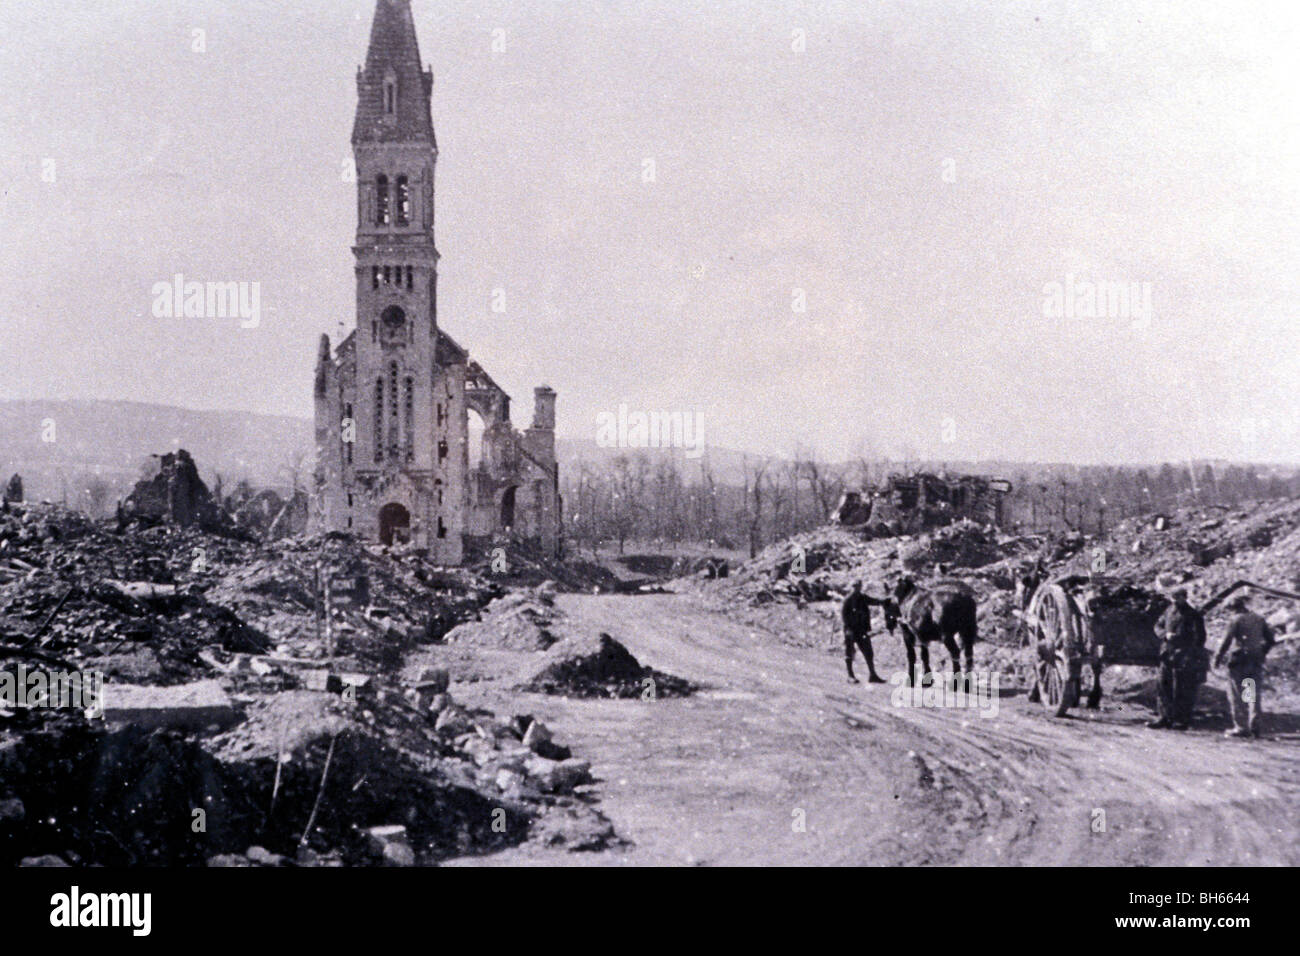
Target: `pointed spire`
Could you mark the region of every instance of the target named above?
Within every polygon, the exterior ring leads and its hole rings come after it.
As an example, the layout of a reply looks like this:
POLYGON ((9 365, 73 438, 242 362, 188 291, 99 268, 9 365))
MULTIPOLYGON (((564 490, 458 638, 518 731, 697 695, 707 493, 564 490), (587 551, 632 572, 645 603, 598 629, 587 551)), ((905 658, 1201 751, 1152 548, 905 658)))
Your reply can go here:
POLYGON ((423 70, 410 0, 377 0, 365 65, 357 74, 358 100, 352 142, 427 142, 436 148, 431 114, 432 72, 423 70))

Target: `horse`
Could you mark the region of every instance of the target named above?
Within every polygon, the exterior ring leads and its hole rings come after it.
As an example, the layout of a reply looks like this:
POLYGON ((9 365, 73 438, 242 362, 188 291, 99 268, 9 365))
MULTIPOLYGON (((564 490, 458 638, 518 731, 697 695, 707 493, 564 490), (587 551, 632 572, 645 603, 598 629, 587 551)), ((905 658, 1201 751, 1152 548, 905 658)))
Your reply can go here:
POLYGON ((973 646, 977 639, 977 602, 973 590, 961 581, 943 580, 927 587, 919 587, 910 576, 904 576, 896 585, 894 591, 908 663, 908 684, 915 685, 916 645, 920 643, 920 654, 923 670, 923 683, 932 679, 928 645, 932 641, 941 639, 950 656, 955 687, 960 687, 962 676, 962 657, 968 677, 973 671, 973 646), (955 639, 961 637, 960 648, 955 639))

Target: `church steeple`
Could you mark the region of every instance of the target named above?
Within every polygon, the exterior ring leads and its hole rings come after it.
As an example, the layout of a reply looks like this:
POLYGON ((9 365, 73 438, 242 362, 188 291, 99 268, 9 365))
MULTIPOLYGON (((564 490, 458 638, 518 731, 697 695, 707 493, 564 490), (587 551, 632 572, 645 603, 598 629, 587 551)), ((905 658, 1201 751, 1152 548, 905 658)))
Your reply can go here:
POLYGON ((352 137, 352 144, 392 142, 426 143, 437 150, 431 114, 432 72, 423 68, 409 0, 377 0, 365 65, 357 74, 358 100, 352 137))

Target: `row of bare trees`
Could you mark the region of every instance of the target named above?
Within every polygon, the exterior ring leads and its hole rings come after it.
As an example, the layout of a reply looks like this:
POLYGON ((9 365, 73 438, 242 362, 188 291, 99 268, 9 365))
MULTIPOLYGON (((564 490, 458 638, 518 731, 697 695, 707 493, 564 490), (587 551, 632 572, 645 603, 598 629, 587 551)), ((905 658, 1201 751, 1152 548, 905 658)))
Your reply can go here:
POLYGON ((665 457, 654 460, 643 454, 618 456, 607 463, 582 462, 570 471, 563 489, 566 505, 566 534, 571 544, 590 550, 607 544, 623 552, 629 541, 652 542, 661 547, 676 548, 688 544, 707 544, 724 549, 746 548, 752 555, 767 543, 827 522, 851 476, 847 467, 827 465, 808 454, 789 461, 745 455, 738 480, 720 481, 707 460, 682 464, 665 457))
MULTIPOLYGON (((848 463, 830 464, 799 448, 791 458, 746 456, 724 481, 706 460, 684 461, 635 453, 595 462, 583 461, 568 469, 563 487, 566 536, 571 545, 587 551, 606 546, 624 552, 630 543, 671 550, 694 545, 753 553, 771 543, 827 523, 844 490, 878 487, 888 475, 923 470, 921 464, 862 458, 848 463)), ((1103 534, 1119 520, 1189 506, 1234 506, 1252 501, 1300 495, 1300 472, 1264 474, 1250 465, 1163 465, 1155 469, 1118 466, 1022 466, 1010 476, 1014 487, 1003 506, 1005 528, 1027 532, 1072 531, 1103 534)))

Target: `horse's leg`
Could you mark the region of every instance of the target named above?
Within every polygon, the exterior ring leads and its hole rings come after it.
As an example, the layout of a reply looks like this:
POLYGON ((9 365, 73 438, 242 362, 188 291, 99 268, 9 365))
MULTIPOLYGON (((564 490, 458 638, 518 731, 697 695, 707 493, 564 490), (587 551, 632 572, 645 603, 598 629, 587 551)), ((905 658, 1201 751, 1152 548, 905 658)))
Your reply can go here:
POLYGON ((960 656, 960 649, 953 634, 946 632, 942 635, 943 643, 949 655, 951 663, 953 686, 954 690, 960 690, 962 685, 962 670, 960 656))
POLYGON ((929 641, 924 639, 920 641, 920 654, 922 666, 922 682, 924 687, 933 681, 933 676, 931 670, 931 664, 929 654, 929 641))
POLYGON ((1102 696, 1102 690, 1101 675, 1104 664, 1100 660, 1095 659, 1091 662, 1091 666, 1094 678, 1094 685, 1090 692, 1086 702, 1087 709, 1099 709, 1102 696))
POLYGON ((916 642, 915 636, 907 625, 903 625, 901 629, 903 639, 905 646, 907 660, 908 682, 908 686, 915 686, 916 660, 915 646, 916 642))
POLYGON ((960 630, 962 652, 964 659, 965 671, 969 687, 974 675, 973 656, 973 647, 977 637, 977 622, 971 621, 960 630))

